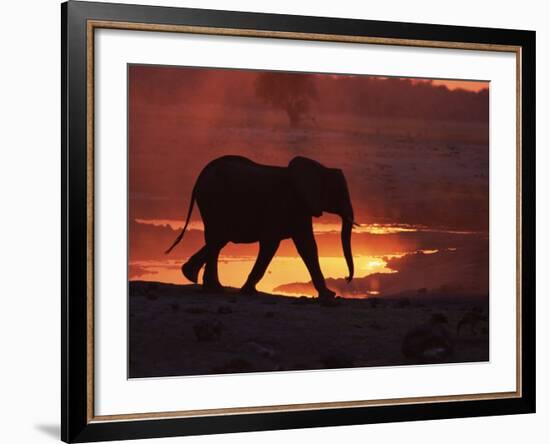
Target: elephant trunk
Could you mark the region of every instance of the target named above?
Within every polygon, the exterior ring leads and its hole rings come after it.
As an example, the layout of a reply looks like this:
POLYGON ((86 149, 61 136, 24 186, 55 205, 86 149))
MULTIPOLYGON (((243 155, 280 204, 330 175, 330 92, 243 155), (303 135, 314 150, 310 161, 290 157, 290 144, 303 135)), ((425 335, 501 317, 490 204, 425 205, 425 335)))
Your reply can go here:
POLYGON ((349 283, 353 279, 354 273, 354 266, 352 253, 351 248, 351 238, 352 228, 354 224, 352 215, 351 217, 347 216, 342 218, 341 238, 343 251, 347 266, 349 271, 349 275, 346 279, 349 283))

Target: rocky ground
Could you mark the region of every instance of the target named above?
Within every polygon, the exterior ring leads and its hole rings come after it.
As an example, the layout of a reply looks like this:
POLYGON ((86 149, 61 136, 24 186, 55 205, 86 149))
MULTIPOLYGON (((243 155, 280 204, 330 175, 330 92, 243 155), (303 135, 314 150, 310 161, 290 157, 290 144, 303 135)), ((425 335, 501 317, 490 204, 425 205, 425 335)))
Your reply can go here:
POLYGON ((240 295, 235 289, 228 289, 222 294, 206 294, 198 285, 176 285, 153 282, 132 281, 129 285, 129 378, 298 370, 418 364, 487 361, 489 357, 488 298, 447 296, 408 298, 404 297, 359 299, 338 299, 336 304, 326 306, 311 298, 299 298, 261 293, 254 295, 240 295))

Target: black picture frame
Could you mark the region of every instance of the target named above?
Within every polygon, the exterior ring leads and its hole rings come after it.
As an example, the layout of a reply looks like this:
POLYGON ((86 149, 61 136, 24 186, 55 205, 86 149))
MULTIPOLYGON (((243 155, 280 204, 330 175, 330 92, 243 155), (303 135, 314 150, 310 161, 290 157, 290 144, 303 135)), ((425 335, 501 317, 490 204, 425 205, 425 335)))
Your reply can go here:
POLYGON ((61 436, 64 442, 82 442, 299 428, 528 413, 535 412, 535 90, 535 31, 527 31, 299 16, 69 1, 61 5, 62 139, 61 181, 62 199, 62 290, 61 337, 62 341, 61 436), (89 253, 87 227, 89 214, 87 173, 88 169, 87 148, 89 137, 87 130, 87 36, 89 20, 238 29, 339 36, 366 36, 375 38, 517 46, 521 51, 521 163, 521 319, 521 395, 510 398, 395 404, 296 411, 265 412, 111 421, 96 421, 90 416, 89 379, 88 341, 91 335, 89 308, 87 300, 89 253))

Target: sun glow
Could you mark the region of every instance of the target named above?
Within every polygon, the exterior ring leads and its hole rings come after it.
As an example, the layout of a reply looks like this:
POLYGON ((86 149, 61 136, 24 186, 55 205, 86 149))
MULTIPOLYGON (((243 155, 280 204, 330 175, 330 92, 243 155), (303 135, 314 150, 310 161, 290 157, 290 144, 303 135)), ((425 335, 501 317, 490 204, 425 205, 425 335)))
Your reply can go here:
POLYGON ((378 259, 369 260, 366 265, 366 269, 370 271, 370 270, 386 266, 386 262, 382 259, 376 258, 378 259))
MULTIPOLYGON (((306 282, 311 279, 303 261, 298 257, 276 257, 272 261, 264 276, 256 288, 261 291, 270 292, 277 286, 290 282, 306 282)), ((130 263, 129 272, 130 280, 158 281, 177 284, 185 284, 189 283, 183 276, 180 270, 183 261, 177 260, 167 261, 136 261, 130 263)), ((221 255, 219 262, 219 276, 223 285, 238 288, 243 285, 255 261, 256 257, 230 257, 221 255)), ((375 273, 390 273, 395 272, 386 266, 387 262, 383 257, 369 256, 355 256, 354 260, 357 271, 356 277, 362 277, 375 273)), ((343 278, 347 276, 348 272, 345 260, 341 257, 320 257, 320 264, 326 278, 343 278)), ((199 275, 199 283, 203 277, 199 275)))

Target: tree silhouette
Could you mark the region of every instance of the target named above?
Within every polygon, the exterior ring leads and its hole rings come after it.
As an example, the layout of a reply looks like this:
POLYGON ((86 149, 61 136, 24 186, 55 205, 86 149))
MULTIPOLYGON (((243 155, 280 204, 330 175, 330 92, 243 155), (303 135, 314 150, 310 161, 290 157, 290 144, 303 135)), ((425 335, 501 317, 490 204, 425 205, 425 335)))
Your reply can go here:
POLYGON ((292 127, 298 126, 305 116, 309 113, 311 102, 318 99, 317 88, 311 75, 307 75, 291 73, 271 72, 260 73, 255 82, 255 91, 258 97, 268 104, 275 108, 284 110, 288 116, 289 122, 292 127))

